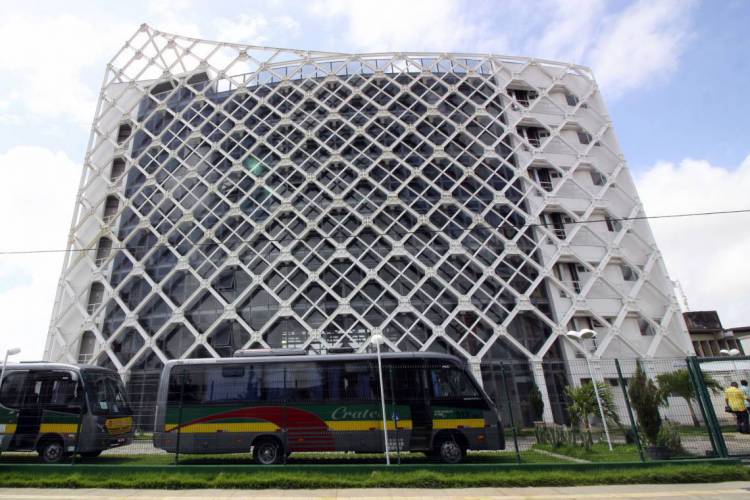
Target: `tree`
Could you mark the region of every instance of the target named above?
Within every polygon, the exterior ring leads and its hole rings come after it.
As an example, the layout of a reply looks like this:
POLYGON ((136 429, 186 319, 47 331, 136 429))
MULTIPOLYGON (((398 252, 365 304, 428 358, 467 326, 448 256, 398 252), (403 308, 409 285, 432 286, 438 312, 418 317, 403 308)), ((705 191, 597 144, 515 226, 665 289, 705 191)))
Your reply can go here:
POLYGON ((663 395, 656 385, 645 373, 640 363, 637 363, 636 372, 628 387, 628 393, 632 406, 635 410, 641 430, 650 444, 655 447, 658 442, 658 436, 662 421, 659 412, 659 407, 662 403, 663 399, 663 395))
MULTIPOLYGON (((690 375, 687 369, 680 369, 675 371, 661 374, 657 376, 657 380, 659 388, 662 394, 662 404, 667 405, 667 397, 672 396, 682 398, 686 400, 691 418, 695 427, 699 427, 700 423, 693 406, 692 402, 697 399, 697 394, 693 385, 690 379, 690 375)), ((719 383, 708 374, 704 374, 703 377, 707 388, 716 394, 722 389, 719 383)))
MULTIPOLYGON (((569 401, 568 409, 570 414, 572 423, 580 428, 585 424, 589 439, 584 441, 587 447, 591 444, 591 416, 599 416, 599 408, 594 389, 593 383, 590 381, 578 387, 567 386, 565 391, 569 401)), ((620 426, 619 417, 613 395, 609 387, 605 383, 597 382, 597 387, 602 406, 602 411, 606 419, 620 426)))
POLYGON ((544 402, 540 391, 536 384, 532 383, 529 394, 529 402, 531 414, 534 421, 538 421, 542 420, 544 412, 544 402))

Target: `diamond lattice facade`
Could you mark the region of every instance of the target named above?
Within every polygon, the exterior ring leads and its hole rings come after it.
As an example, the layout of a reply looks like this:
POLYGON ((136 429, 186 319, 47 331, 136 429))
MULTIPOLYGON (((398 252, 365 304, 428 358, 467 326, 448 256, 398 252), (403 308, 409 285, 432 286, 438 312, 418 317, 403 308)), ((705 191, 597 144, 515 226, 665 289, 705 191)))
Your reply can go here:
MULTIPOLYGON (((592 358, 678 356, 692 351, 683 321, 647 220, 624 220, 644 214, 590 70, 570 64, 494 55, 398 53, 359 55, 265 48, 205 41, 163 33, 144 25, 109 64, 94 122, 46 349, 46 359, 97 363, 120 371, 134 392, 157 376, 165 360, 183 357, 222 357, 244 347, 300 348, 319 353, 343 345, 366 351, 372 332, 383 332, 390 350, 438 350, 463 356, 486 381, 486 361, 513 360, 524 367, 514 381, 520 394, 535 383, 548 403, 575 374, 558 367, 577 350, 560 336, 570 329, 595 328, 600 335, 592 358)), ((554 406, 546 405, 545 419, 551 419, 554 406)))

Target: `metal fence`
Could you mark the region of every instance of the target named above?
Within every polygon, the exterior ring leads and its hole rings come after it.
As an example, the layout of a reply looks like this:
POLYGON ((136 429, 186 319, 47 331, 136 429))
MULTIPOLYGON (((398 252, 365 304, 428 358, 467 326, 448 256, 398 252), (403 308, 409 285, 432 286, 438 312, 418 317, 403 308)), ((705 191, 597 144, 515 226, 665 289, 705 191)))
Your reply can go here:
MULTIPOLYGON (((469 462, 536 463, 628 462, 750 455, 750 434, 738 426, 748 418, 726 411, 725 389, 750 377, 750 358, 716 359, 589 360, 581 358, 561 362, 492 361, 466 367, 480 383, 499 414, 505 445, 500 448, 494 411, 483 411, 481 399, 462 378, 434 361, 418 367, 395 358, 384 357, 382 388, 375 359, 336 363, 329 366, 310 355, 309 361, 269 365, 205 365, 200 371, 173 375, 166 404, 157 411, 158 374, 133 376, 127 384, 133 434, 128 434, 128 417, 89 415, 98 402, 89 395, 84 405, 80 388, 57 386, 47 391, 43 383, 33 400, 15 393, 17 410, 8 410, 0 429, 2 462, 36 461, 41 453, 46 461, 151 464, 186 463, 245 463, 265 452, 272 463, 380 463, 386 460, 384 451, 386 440, 392 464, 445 461, 446 446, 469 462), (50 451, 45 445, 60 435, 60 449, 50 451), (262 444, 275 441, 280 446, 267 450, 262 444), (128 444, 110 448, 121 436, 128 444), (387 433, 383 433, 383 406, 387 433)), ((5 387, 3 383, 2 402, 12 405, 5 387)))

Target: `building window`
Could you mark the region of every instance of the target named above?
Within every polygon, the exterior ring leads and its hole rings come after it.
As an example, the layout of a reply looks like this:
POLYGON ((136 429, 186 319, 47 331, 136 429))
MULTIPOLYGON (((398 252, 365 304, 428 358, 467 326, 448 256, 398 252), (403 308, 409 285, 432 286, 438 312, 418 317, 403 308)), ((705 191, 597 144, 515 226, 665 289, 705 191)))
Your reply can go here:
POLYGON ((541 217, 542 223, 546 228, 551 228, 557 238, 561 240, 566 240, 566 232, 565 225, 573 222, 571 218, 562 213, 553 212, 551 213, 543 213, 541 217))
POLYGON ((104 284, 97 282, 91 284, 87 305, 87 311, 90 315, 94 313, 99 307, 102 304, 104 295, 104 284))
POLYGON ((534 179, 538 182, 542 189, 548 192, 553 191, 554 187, 554 179, 558 179, 561 177, 559 172, 553 169, 547 168, 533 168, 533 175, 534 179))
POLYGON ((529 107, 531 102, 535 100, 538 96, 538 93, 536 91, 524 89, 507 89, 509 96, 513 98, 517 103, 524 107, 529 107))
POLYGON ((114 183, 119 181, 123 174, 125 170, 125 160, 122 158, 115 158, 112 163, 110 175, 110 181, 114 183))
POLYGON ((119 201, 117 197, 110 195, 106 199, 104 210, 103 219, 105 223, 110 223, 117 212, 119 205, 119 201))
POLYGON ((606 177, 597 170, 593 168, 590 172, 592 183, 596 186, 602 186, 606 184, 606 177))
POLYGON ((646 336, 654 336, 656 332, 655 331, 651 323, 647 320, 643 318, 638 319, 638 324, 641 335, 646 336))
POLYGON ((636 271, 631 267, 622 263, 620 266, 624 281, 637 281, 638 275, 636 271))
POLYGON ((132 127, 129 123, 124 123, 119 126, 118 130, 117 139, 117 144, 123 144, 130 136, 132 132, 132 127))
POLYGON ((93 332, 89 331, 84 331, 81 337, 78 360, 78 363, 85 364, 90 362, 92 358, 95 348, 96 342, 96 338, 93 332))
POLYGON ((550 136, 549 131, 544 128, 540 127, 523 126, 519 126, 517 129, 518 134, 525 139, 532 147, 539 148, 544 140, 550 136))
POLYGON ((567 92, 565 94, 566 101, 568 105, 572 107, 576 106, 579 102, 579 100, 577 96, 571 93, 567 92))
POLYGON ((605 218, 606 227, 609 232, 619 232, 622 228, 622 224, 620 220, 615 218, 611 218, 608 214, 605 218))
POLYGON ((581 130, 580 129, 577 133, 578 137, 580 143, 586 145, 590 144, 593 138, 588 132, 581 130))
POLYGON ((111 251, 112 247, 112 240, 105 237, 101 237, 98 243, 95 259, 95 263, 97 266, 101 266, 109 255, 111 251))

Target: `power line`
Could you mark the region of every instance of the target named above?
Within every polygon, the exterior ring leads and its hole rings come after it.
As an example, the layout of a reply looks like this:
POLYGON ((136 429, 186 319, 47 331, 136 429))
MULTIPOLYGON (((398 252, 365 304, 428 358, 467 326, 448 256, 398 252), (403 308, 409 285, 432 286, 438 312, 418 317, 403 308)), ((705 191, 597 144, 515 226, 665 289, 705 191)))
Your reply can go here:
MULTIPOLYGON (((644 220, 666 219, 716 215, 724 215, 744 213, 750 213, 750 209, 740 209, 736 210, 728 210, 647 216, 640 216, 616 218, 612 217, 601 219, 574 221, 564 221, 563 226, 597 223, 605 223, 644 220)), ((97 251, 96 247, 75 249, 47 249, 4 251, 0 251, 0 256, 36 254, 97 251)), ((274 242, 285 243, 296 241, 306 242, 306 238, 287 238, 279 239, 256 236, 257 239, 266 243, 274 242)), ((509 221, 509 228, 519 231, 526 228, 541 227, 554 227, 551 223, 526 224, 516 226, 509 221)), ((135 250, 156 248, 163 245, 155 244, 150 246, 129 246, 111 247, 110 250, 135 250)), ((400 234, 436 234, 441 233, 445 234, 445 230, 431 230, 424 229, 417 231, 399 231, 400 234)), ((192 243, 191 247, 212 246, 219 246, 219 241, 192 243)), ((319 235, 320 240, 347 240, 352 235, 341 238, 319 235)), ((246 239, 236 239, 235 242, 247 243, 252 240, 246 239)), ((461 228, 461 236, 470 230, 461 228)))

